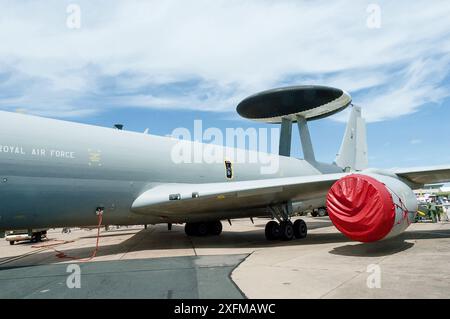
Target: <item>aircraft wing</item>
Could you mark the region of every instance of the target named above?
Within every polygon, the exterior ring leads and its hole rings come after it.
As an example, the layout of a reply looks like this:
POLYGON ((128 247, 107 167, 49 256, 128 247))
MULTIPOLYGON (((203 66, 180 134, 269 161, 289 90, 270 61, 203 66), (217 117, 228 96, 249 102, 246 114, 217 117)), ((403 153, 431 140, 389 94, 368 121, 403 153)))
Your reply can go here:
POLYGON ((260 208, 290 200, 297 201, 305 201, 326 195, 333 183, 347 174, 340 173, 309 176, 244 181, 198 184, 160 184, 142 193, 132 204, 132 211, 139 214, 156 214, 160 216, 171 216, 184 215, 188 213, 196 213, 226 211, 236 209, 241 210, 247 208, 260 208))
POLYGON ((443 183, 450 182, 450 165, 445 166, 423 167, 418 168, 392 170, 398 176, 404 178, 416 184, 422 184, 443 183))

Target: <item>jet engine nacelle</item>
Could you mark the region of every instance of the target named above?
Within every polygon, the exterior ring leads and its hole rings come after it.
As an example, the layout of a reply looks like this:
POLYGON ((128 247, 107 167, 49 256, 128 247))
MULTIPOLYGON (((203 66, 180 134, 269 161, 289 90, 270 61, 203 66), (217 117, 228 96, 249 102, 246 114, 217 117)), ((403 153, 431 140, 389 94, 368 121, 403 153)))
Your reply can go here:
POLYGON ((337 229, 350 239, 362 242, 372 242, 396 236, 403 232, 410 224, 414 219, 417 211, 418 205, 415 195, 409 186, 396 178, 388 176, 375 174, 352 174, 338 180, 332 187, 327 196, 327 209, 331 220, 337 229))

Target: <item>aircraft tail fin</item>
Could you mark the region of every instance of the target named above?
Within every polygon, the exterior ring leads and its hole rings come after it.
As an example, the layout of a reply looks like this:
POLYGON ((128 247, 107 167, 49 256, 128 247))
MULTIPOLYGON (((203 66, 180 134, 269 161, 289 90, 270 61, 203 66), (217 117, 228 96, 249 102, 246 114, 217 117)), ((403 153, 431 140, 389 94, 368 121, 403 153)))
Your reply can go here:
POLYGON ((366 124, 364 119, 361 114, 361 108, 357 106, 353 106, 351 112, 350 118, 348 122, 339 152, 334 163, 346 171, 359 171, 368 168, 368 152, 366 134, 366 124))

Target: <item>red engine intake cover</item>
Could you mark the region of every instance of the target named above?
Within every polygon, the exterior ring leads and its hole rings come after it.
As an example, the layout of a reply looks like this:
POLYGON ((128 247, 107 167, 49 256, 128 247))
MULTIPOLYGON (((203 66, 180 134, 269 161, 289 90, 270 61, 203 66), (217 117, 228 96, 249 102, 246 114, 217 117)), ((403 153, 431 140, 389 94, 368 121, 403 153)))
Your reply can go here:
POLYGON ((387 236, 393 227, 395 220, 395 206, 391 194, 383 183, 369 176, 357 174, 352 174, 337 181, 332 187, 327 196, 327 210, 331 220, 337 229, 350 239, 362 242, 371 242, 379 240, 387 236))

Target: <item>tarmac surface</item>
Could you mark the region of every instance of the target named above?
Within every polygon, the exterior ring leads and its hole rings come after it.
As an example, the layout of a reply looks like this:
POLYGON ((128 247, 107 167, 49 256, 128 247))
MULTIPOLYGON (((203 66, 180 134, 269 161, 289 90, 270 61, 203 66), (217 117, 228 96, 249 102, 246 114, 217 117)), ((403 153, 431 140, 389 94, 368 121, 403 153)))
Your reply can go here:
POLYGON ((102 231, 97 256, 87 263, 58 257, 54 248, 69 256, 87 259, 95 249, 96 230, 73 229, 70 234, 62 234, 60 229, 49 231, 49 240, 36 244, 21 242, 12 246, 2 239, 0 245, 0 298, 220 298, 450 298, 450 223, 446 222, 434 224, 428 223, 413 224, 405 233, 394 239, 371 244, 363 244, 350 241, 337 231, 327 217, 321 218, 304 217, 309 229, 308 238, 301 240, 267 242, 264 237, 264 226, 268 219, 255 219, 254 226, 248 219, 232 221, 231 227, 225 221, 223 235, 216 237, 186 237, 182 225, 174 225, 170 232, 165 225, 149 226, 148 230, 140 226, 102 231), (74 264, 79 267, 79 272, 72 269, 74 264), (74 283, 79 283, 80 288, 73 288, 74 283))

